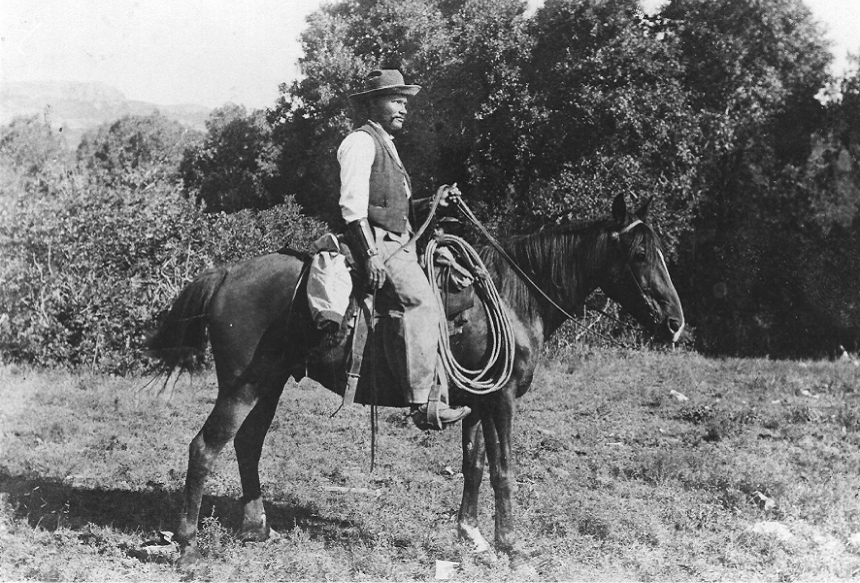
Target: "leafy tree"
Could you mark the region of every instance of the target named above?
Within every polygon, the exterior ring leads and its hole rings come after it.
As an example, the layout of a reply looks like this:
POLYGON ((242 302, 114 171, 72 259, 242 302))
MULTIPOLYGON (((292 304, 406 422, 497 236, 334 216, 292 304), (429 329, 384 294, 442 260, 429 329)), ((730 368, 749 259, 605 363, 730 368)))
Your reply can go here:
POLYGON ((683 68, 683 87, 701 118, 701 128, 707 138, 694 188, 701 192, 694 235, 686 241, 683 265, 688 313, 701 329, 700 337, 708 349, 733 352, 740 350, 761 353, 773 350, 773 340, 791 324, 780 275, 792 261, 787 252, 795 247, 797 233, 809 211, 797 186, 798 171, 812 150, 814 130, 822 121, 823 109, 815 97, 828 80, 826 67, 831 59, 821 30, 800 0, 717 0, 671 0, 661 14, 664 33, 676 39, 683 68))
POLYGON ((338 169, 335 149, 354 123, 363 121, 359 112, 352 110, 347 96, 359 89, 366 74, 375 67, 399 67, 407 80, 425 87, 413 102, 411 119, 397 145, 409 168, 418 194, 429 194, 438 183, 455 181, 478 189, 477 169, 482 163, 475 153, 482 150, 479 138, 481 124, 504 116, 494 115, 490 95, 491 87, 505 85, 507 60, 516 54, 523 37, 518 33, 525 5, 521 0, 494 2, 487 0, 366 0, 328 4, 309 18, 309 29, 301 36, 306 55, 301 61, 303 80, 284 87, 277 107, 270 114, 276 143, 282 148, 279 164, 288 192, 295 192, 298 200, 310 211, 332 218, 337 216, 338 169))
POLYGON ((835 92, 827 101, 825 121, 814 135, 813 147, 803 173, 803 180, 811 209, 809 222, 826 234, 835 224, 848 229, 860 216, 860 165, 856 164, 860 157, 860 56, 854 59, 854 69, 845 74, 834 86, 835 92))
POLYGON ((129 186, 137 188, 147 188, 160 181, 174 182, 179 179, 178 168, 186 148, 199 141, 200 133, 158 113, 145 116, 129 115, 101 127, 96 131, 85 134, 77 151, 78 162, 100 183, 109 186, 129 186))
POLYGON ((55 132, 45 120, 37 115, 14 118, 9 124, 0 129, 0 164, 9 172, 17 174, 21 173, 32 177, 37 175, 53 163, 65 163, 68 158, 68 152, 64 138, 59 132, 55 132))
POLYGON ((47 120, 39 116, 17 117, 0 129, 0 220, 12 220, 19 208, 35 196, 50 195, 56 188, 57 183, 63 181, 72 170, 72 156, 61 133, 52 130, 47 120))
POLYGON ((536 152, 531 168, 539 180, 530 194, 528 212, 542 222, 555 215, 589 216, 605 210, 607 199, 619 192, 629 192, 632 198, 654 197, 655 222, 661 225, 669 250, 673 252, 682 233, 688 229, 698 198, 694 185, 698 176, 702 147, 705 141, 699 114, 687 95, 683 82, 683 62, 679 57, 676 39, 662 30, 662 19, 645 17, 635 0, 548 0, 532 21, 531 35, 537 39, 528 69, 535 105, 541 112, 538 123, 531 127, 530 151, 536 152))
POLYGON ((245 208, 267 208, 284 198, 277 190, 275 183, 277 150, 272 141, 271 130, 264 112, 260 109, 248 114, 243 106, 229 104, 212 112, 206 123, 208 133, 202 144, 192 146, 186 150, 179 169, 186 189, 211 212, 225 211, 232 212, 245 208))

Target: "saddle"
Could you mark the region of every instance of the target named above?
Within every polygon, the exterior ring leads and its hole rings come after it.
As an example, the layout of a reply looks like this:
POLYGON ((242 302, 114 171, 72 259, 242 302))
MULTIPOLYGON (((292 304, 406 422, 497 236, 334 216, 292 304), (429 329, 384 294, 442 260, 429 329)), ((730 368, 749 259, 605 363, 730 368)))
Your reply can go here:
MULTIPOLYGON (((380 320, 379 315, 372 313, 372 296, 354 292, 361 289, 357 268, 348 247, 338 238, 331 237, 324 248, 332 252, 335 240, 344 255, 353 277, 353 289, 340 327, 336 334, 326 334, 317 328, 310 305, 308 286, 313 255, 285 248, 278 251, 302 259, 304 266, 296 287, 290 318, 292 329, 310 330, 310 334, 295 341, 301 343, 306 357, 302 373, 296 379, 308 375, 344 398, 344 404, 355 402, 360 404, 399 407, 408 406, 398 388, 399 383, 385 363, 381 334, 370 335, 380 320)), ((459 333, 465 321, 464 312, 474 305, 475 297, 471 274, 448 254, 437 254, 436 284, 448 323, 449 336, 459 333)))

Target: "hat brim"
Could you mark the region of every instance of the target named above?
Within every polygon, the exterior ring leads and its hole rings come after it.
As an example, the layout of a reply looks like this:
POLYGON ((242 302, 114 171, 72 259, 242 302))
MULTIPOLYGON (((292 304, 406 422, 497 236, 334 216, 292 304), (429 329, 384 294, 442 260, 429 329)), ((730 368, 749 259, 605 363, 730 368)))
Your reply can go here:
POLYGON ((357 93, 351 94, 349 99, 356 99, 370 97, 378 95, 399 95, 414 96, 421 90, 421 86, 415 85, 395 85, 393 86, 383 87, 357 93))

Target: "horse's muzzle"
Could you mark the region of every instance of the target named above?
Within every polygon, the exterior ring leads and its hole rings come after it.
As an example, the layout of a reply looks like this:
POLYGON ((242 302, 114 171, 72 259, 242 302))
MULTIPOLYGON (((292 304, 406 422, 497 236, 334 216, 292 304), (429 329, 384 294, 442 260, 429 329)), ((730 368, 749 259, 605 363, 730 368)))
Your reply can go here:
POLYGON ((665 319, 663 333, 667 341, 674 343, 678 341, 683 331, 685 323, 682 316, 679 320, 679 318, 672 316, 670 316, 665 319))

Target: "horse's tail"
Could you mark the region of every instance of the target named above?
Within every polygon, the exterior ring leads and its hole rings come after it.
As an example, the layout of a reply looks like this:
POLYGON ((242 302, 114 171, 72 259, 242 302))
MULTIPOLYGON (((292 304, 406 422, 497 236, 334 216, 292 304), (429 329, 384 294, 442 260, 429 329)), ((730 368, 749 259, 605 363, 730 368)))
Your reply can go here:
POLYGON ((216 268, 202 273, 183 289, 172 305, 163 322, 147 339, 146 344, 150 356, 160 361, 162 371, 168 375, 178 368, 182 371, 189 371, 202 363, 208 337, 208 312, 210 301, 223 282, 228 272, 226 268, 216 268))

